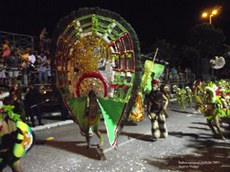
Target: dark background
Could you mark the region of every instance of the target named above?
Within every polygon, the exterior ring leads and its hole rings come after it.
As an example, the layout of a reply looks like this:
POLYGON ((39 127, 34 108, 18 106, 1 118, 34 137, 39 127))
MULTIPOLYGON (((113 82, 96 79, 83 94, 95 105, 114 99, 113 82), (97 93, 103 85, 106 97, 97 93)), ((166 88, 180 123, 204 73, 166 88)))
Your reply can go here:
POLYGON ((98 7, 107 9, 115 12, 121 15, 124 19, 130 23, 135 30, 143 47, 147 47, 154 43, 158 39, 165 39, 172 43, 179 43, 183 38, 187 31, 192 27, 203 22, 208 22, 208 19, 201 19, 201 14, 204 9, 208 8, 212 8, 218 5, 222 7, 219 15, 212 18, 213 24, 217 27, 223 30, 227 38, 226 43, 229 43, 230 39, 229 40, 230 34, 229 32, 230 28, 230 4, 229 0, 135 0, 67 0, 63 1, 59 0, 3 0, 0 5, 0 31, 11 32, 36 36, 38 36, 43 27, 47 27, 50 36, 50 38, 59 20, 72 12, 77 10, 82 7, 98 7))

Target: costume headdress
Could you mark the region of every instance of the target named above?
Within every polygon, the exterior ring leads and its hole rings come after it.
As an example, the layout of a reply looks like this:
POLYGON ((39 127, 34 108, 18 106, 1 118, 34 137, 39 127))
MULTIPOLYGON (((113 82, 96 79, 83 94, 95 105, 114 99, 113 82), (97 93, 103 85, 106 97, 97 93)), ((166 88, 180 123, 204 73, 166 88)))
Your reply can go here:
POLYGON ((214 103, 216 102, 216 93, 214 89, 215 88, 213 88, 209 86, 208 86, 206 87, 205 88, 206 92, 207 92, 211 94, 211 102, 214 103))

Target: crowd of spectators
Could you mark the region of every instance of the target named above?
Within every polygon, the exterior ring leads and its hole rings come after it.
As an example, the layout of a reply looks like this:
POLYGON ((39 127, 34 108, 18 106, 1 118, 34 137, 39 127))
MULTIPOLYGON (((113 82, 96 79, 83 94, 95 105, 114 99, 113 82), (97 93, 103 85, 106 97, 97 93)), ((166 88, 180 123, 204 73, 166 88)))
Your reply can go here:
POLYGON ((37 120, 39 125, 43 125, 41 117, 42 113, 39 106, 43 103, 43 99, 41 91, 44 88, 48 89, 50 87, 47 85, 51 84, 51 62, 49 50, 49 42, 47 38, 48 34, 45 27, 41 32, 39 37, 40 39, 40 46, 39 50, 35 50, 30 47, 25 48, 25 49, 15 45, 8 40, 2 42, 1 50, 0 63, 0 93, 5 91, 9 92, 9 97, 4 100, 4 104, 9 104, 14 105, 14 112, 20 114, 22 120, 26 122, 33 127, 35 127, 35 117, 37 120))
MULTIPOLYGON (((51 76, 50 58, 49 49, 47 42, 44 41, 44 36, 41 36, 40 45, 41 46, 40 50, 36 51, 29 47, 25 49, 20 48, 10 44, 9 40, 5 40, 2 44, 2 48, 0 60, 0 84, 2 85, 6 85, 10 87, 11 87, 16 83, 20 83, 22 86, 27 87, 30 82, 33 82, 39 84, 45 84, 49 83, 51 76)), ((46 33, 47 34, 46 30, 43 29, 42 33, 40 34, 42 35, 46 33)))
POLYGON ((166 67, 162 75, 162 77, 161 79, 163 83, 168 83, 172 84, 179 85, 182 87, 184 87, 185 84, 193 83, 194 80, 195 82, 195 74, 192 72, 190 68, 186 67, 183 71, 179 65, 177 68, 175 66, 169 67, 171 66, 166 66, 166 67))

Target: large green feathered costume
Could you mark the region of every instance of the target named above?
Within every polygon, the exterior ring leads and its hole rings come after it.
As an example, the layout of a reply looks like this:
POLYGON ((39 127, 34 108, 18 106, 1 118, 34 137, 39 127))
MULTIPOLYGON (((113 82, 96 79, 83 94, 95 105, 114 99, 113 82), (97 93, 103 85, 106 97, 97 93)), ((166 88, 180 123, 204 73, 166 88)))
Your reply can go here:
POLYGON ((77 11, 72 12, 70 15, 60 20, 53 35, 51 52, 52 58, 52 66, 55 71, 55 77, 56 86, 61 94, 64 101, 75 121, 84 132, 85 125, 85 119, 87 108, 87 96, 89 91, 93 90, 97 95, 100 110, 103 115, 109 139, 111 145, 115 146, 118 135, 124 125, 135 102, 136 97, 141 78, 141 66, 139 42, 136 33, 129 23, 116 13, 108 10, 97 8, 82 8, 77 11))

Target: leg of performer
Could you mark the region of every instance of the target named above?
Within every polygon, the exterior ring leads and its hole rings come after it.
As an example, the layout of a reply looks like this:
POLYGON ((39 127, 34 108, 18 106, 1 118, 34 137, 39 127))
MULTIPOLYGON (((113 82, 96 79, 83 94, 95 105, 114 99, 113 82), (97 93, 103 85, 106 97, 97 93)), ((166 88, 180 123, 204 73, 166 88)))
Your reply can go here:
POLYGON ((219 135, 220 135, 221 139, 225 140, 225 138, 223 134, 223 132, 220 126, 219 118, 216 116, 214 120, 215 120, 217 130, 219 135))
POLYGON ((89 127, 87 127, 85 131, 86 131, 85 135, 87 144, 86 149, 90 148, 90 142, 89 131, 89 127))
POLYGON ((97 136, 98 137, 100 142, 99 146, 102 146, 104 144, 103 141, 103 137, 101 133, 98 129, 98 125, 95 125, 93 129, 94 130, 94 134, 95 132, 97 136))
POLYGON ((158 121, 160 132, 160 136, 161 138, 165 138, 169 135, 168 134, 166 123, 166 118, 164 113, 162 111, 159 115, 158 121))
POLYGON ((10 166, 12 170, 12 172, 22 172, 22 168, 20 160, 15 161, 11 166, 10 164, 10 166))
POLYGON ((217 134, 212 124, 212 120, 208 119, 207 118, 207 123, 209 127, 212 131, 212 133, 216 135, 217 134))
POLYGON ((147 116, 149 117, 151 121, 151 125, 152 129, 151 128, 152 132, 152 135, 153 139, 157 139, 160 138, 160 134, 158 122, 157 118, 158 118, 156 114, 155 113, 151 113, 147 116))

